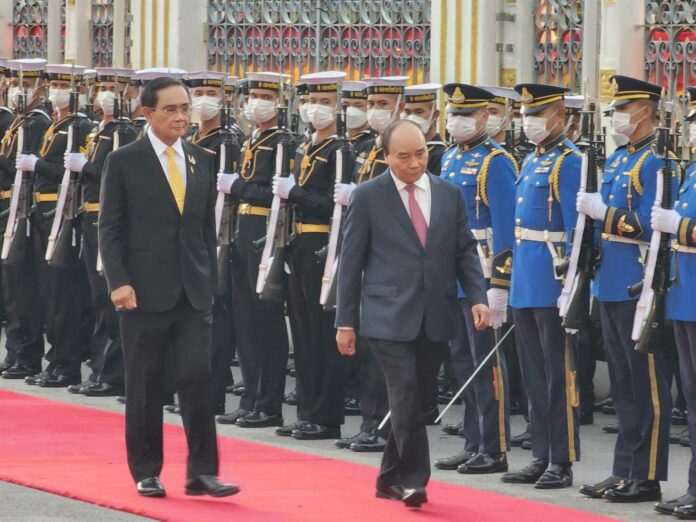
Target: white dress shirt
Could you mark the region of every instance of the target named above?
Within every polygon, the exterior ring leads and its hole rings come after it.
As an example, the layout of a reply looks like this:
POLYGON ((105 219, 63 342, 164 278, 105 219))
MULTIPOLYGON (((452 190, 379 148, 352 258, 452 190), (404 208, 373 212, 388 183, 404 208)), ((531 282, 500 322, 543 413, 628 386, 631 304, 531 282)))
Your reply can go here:
MULTIPOLYGON (((165 175, 169 182, 168 165, 168 159, 166 152, 168 146, 159 139, 154 133, 150 127, 147 132, 147 133, 156 155, 159 160, 165 175)), ((175 152, 175 162, 182 176, 184 188, 186 188, 186 162, 181 139, 180 137, 172 146, 175 152)))
MULTIPOLYGON (((413 184, 417 187, 414 192, 415 198, 425 219, 427 225, 430 226, 431 202, 431 190, 429 176, 425 173, 413 184)), ((410 218, 409 203, 409 194, 406 188, 407 184, 397 178, 390 169, 390 173, 395 184, 406 210, 410 218)))

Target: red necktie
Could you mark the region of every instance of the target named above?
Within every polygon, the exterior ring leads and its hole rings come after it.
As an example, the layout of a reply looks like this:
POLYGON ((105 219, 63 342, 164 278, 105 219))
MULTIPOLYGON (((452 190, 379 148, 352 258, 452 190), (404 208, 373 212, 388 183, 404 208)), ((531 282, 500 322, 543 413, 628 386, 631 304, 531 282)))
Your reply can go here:
POLYGON ((422 211, 415 197, 416 184, 409 184, 405 187, 409 195, 408 204, 410 217, 414 228, 423 247, 425 246, 427 234, 428 226, 422 211))

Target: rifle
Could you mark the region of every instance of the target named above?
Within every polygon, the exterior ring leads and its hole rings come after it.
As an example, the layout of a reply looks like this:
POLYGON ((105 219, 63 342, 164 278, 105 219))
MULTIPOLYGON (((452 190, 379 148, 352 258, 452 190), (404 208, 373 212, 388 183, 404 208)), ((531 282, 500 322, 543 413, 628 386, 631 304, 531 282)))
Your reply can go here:
MULTIPOLYGON (((27 239, 30 233, 29 222, 29 217, 31 213, 33 186, 32 172, 17 170, 11 190, 11 195, 9 212, 0 259, 9 264, 20 264, 25 260, 27 239)), ((26 121, 26 109, 27 97, 22 66, 20 66, 18 79, 21 91, 18 98, 17 109, 18 118, 25 118, 17 131, 17 141, 16 154, 31 154, 31 143, 29 131, 26 121)))
MULTIPOLYGON (((263 243, 263 249, 256 286, 256 291, 263 300, 282 302, 283 298, 283 284, 285 257, 285 248, 289 241, 289 231, 290 223, 288 206, 286 201, 275 195, 272 200, 271 211, 268 219, 265 240, 259 240, 259 244, 263 243)), ((275 176, 286 177, 291 175, 292 136, 287 127, 287 107, 284 102, 281 82, 279 100, 281 104, 278 110, 278 127, 281 138, 276 147, 275 176)))
MULTIPOLYGON (((630 298, 640 293, 634 317, 632 338, 636 343, 635 350, 647 354, 655 353, 665 342, 666 327, 665 310, 666 295, 671 285, 670 276, 670 235, 653 230, 651 238, 648 257, 643 282, 628 288, 630 298)), ((670 154, 670 115, 666 112, 665 93, 660 103, 661 115, 661 124, 658 128, 657 155, 664 162, 662 168, 657 172, 655 204, 667 209, 672 208, 673 203, 672 186, 672 170, 670 154)))
MULTIPOLYGON (((577 329, 584 328, 588 323, 590 314, 591 284, 595 271, 598 258, 598 251, 595 244, 595 235, 594 220, 579 212, 574 231, 571 251, 569 262, 556 267, 559 276, 565 272, 565 279, 561 294, 565 299, 559 312, 563 320, 563 327, 570 329, 577 329)), ((596 107, 594 103, 588 103, 586 94, 581 131, 581 139, 578 145, 583 152, 581 172, 581 190, 590 193, 598 192, 597 171, 597 150, 594 138, 594 119, 596 115, 596 107)))
MULTIPOLYGON (((229 293, 227 283, 230 279, 231 246, 234 240, 235 220, 238 204, 230 195, 220 192, 217 197, 215 209, 217 245, 218 289, 218 295, 224 295, 229 293)), ((229 105, 226 101, 223 94, 221 114, 221 132, 225 137, 220 150, 220 170, 226 174, 231 174, 237 171, 237 163, 232 153, 232 147, 236 139, 230 128, 229 105)), ((223 93, 225 85, 223 80, 223 93)))
MULTIPOLYGON (((65 169, 59 191, 59 195, 48 240, 47 249, 45 255, 45 259, 50 266, 65 267, 70 263, 72 248, 77 247, 77 238, 76 219, 80 206, 79 173, 65 169)), ((72 117, 67 139, 67 151, 77 154, 80 150, 78 107, 79 93, 76 87, 74 65, 71 77, 71 85, 70 102, 72 117)))
MULTIPOLYGON (((339 243, 343 212, 343 206, 335 203, 330 225, 330 230, 320 295, 320 303, 326 311, 332 311, 336 305, 336 284, 339 254, 339 243)), ((345 107, 337 116, 337 140, 341 143, 335 154, 335 185, 350 183, 354 166, 354 158, 350 142, 346 136, 345 116, 345 107)))

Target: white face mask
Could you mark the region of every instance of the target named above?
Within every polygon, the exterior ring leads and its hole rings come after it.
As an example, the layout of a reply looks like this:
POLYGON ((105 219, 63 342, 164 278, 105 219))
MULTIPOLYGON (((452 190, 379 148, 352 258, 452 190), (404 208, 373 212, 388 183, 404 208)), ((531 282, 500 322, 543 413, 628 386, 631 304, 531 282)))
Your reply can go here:
POLYGON ((401 120, 408 120, 414 123, 419 126, 424 135, 428 133, 432 124, 431 119, 427 119, 413 114, 411 115, 406 115, 405 113, 401 113, 401 120))
POLYGON ((317 130, 321 130, 332 124, 335 120, 335 107, 331 107, 319 104, 311 103, 313 104, 308 104, 308 110, 307 110, 310 121, 317 130))
MULTIPOLYGON (((13 109, 17 109, 21 92, 20 88, 16 86, 8 88, 8 105, 13 109)), ((34 93, 35 92, 33 88, 26 88, 26 96, 25 101, 27 106, 33 101, 34 93)))
POLYGON ((78 103, 81 108, 85 108, 86 107, 88 103, 88 99, 86 94, 79 94, 78 101, 78 103))
POLYGON ((68 107, 70 103, 70 92, 68 89, 56 88, 49 88, 49 99, 53 105, 57 109, 64 109, 68 107))
POLYGON ((251 107, 248 103, 248 102, 244 105, 242 113, 244 117, 248 122, 253 123, 254 123, 251 107))
POLYGON ((362 127, 368 122, 367 112, 360 109, 356 107, 347 107, 346 112, 346 125, 348 129, 354 129, 362 127))
POLYGON ((393 111, 386 109, 369 109, 367 112, 368 121, 370 125, 378 134, 382 134, 393 121, 393 111))
POLYGON ((197 112, 201 121, 206 121, 211 120, 219 114, 221 109, 220 105, 221 103, 221 98, 213 96, 198 96, 192 98, 192 109, 197 112))
POLYGON ((249 100, 247 107, 249 107, 250 121, 258 124, 267 122, 276 116, 276 101, 265 100, 257 98, 254 98, 249 100))
POLYGON ((632 114, 628 112, 624 112, 614 111, 612 115, 612 126, 616 133, 629 137, 634 133, 636 129, 639 122, 631 123, 630 121, 632 114))
POLYGON ((502 129, 504 123, 504 119, 497 115, 489 114, 489 116, 486 125, 486 132, 488 136, 493 137, 500 133, 502 129))
POLYGON ((104 114, 110 116, 114 114, 115 93, 110 91, 100 91, 97 96, 95 102, 96 105, 99 106, 104 114))
POLYGON ((299 106, 299 113, 301 121, 306 124, 310 123, 309 108, 309 103, 305 103, 299 106))
POLYGON ((530 142, 536 145, 540 144, 549 136, 550 132, 547 128, 547 118, 543 117, 527 116, 523 116, 522 122, 525 135, 530 142))
POLYGON ((611 137, 616 147, 619 147, 627 145, 629 141, 628 137, 622 134, 612 133, 610 133, 610 137, 611 137))
POLYGON ((447 117, 446 129, 455 141, 459 143, 463 143, 468 141, 475 137, 478 131, 476 118, 468 116, 450 114, 447 117))

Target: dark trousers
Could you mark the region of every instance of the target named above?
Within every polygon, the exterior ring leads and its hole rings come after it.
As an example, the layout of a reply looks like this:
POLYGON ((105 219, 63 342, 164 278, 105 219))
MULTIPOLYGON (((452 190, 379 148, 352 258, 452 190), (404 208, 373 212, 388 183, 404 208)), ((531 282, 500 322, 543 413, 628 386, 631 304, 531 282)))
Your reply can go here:
POLYGON ((163 462, 163 435, 162 430, 165 371, 165 359, 171 358, 188 447, 187 477, 218 474, 218 458, 212 396, 213 392, 211 362, 211 333, 212 315, 210 310, 193 309, 183 290, 179 301, 173 309, 163 312, 132 311, 119 314, 125 367, 126 401, 126 442, 129 467, 135 482, 160 475, 163 462))
POLYGON ((689 478, 688 493, 696 496, 696 322, 674 321, 674 333, 679 356, 681 379, 687 406, 691 451, 691 459, 689 469, 689 478))
MULTIPOLYGON (((37 264, 34 244, 30 236, 26 241, 26 255, 22 262, 15 264, 2 263, 1 267, 4 305, 6 316, 6 347, 8 360, 14 363, 23 364, 40 372, 44 351, 43 320, 39 294, 36 268, 37 264)), ((6 204, 2 204, 0 208, 6 209, 6 204)), ((30 225, 34 234, 33 224, 30 225)), ((2 226, 6 225, 5 219, 2 226)), ((32 216, 30 223, 34 221, 32 216)))
MULTIPOLYGON (((359 365, 358 382, 361 416, 362 414, 361 432, 375 433, 379 425, 388 412, 388 404, 385 379, 382 370, 373 354, 367 339, 363 337, 358 337, 356 355, 356 361, 359 365)), ((387 422, 379 434, 385 438, 388 436, 391 423, 387 422)), ((354 361, 348 360, 349 364, 354 361)))
POLYGON ((428 440, 424 416, 424 412, 437 391, 437 383, 436 379, 446 347, 445 342, 431 342, 427 337, 423 327, 417 338, 409 342, 369 339, 369 343, 374 355, 385 375, 390 409, 392 428, 383 457, 377 483, 378 487, 401 485, 405 487, 425 487, 431 474, 428 440))
POLYGON ((513 308, 513 318, 516 329, 516 339, 519 359, 523 382, 528 400, 534 458, 548 459, 552 463, 572 462, 580 459, 580 446, 578 428, 578 414, 579 398, 573 387, 575 376, 575 336, 566 336, 556 306, 546 308, 513 308))
MULTIPOLYGON (((474 362, 465 318, 460 313, 457 322, 457 333, 455 338, 449 342, 450 357, 454 373, 460 387, 474 372, 474 362)), ((478 412, 476 404, 476 394, 473 386, 469 385, 460 396, 462 400, 463 426, 463 433, 465 441, 464 450, 475 453, 479 451, 480 441, 480 433, 478 421, 478 412)))
POLYGON ((291 271, 289 288, 292 306, 290 313, 295 315, 295 322, 298 326, 299 345, 295 349, 295 360, 297 395, 297 419, 315 424, 333 426, 344 424, 344 397, 345 361, 338 351, 336 344, 336 332, 334 326, 335 312, 325 312, 319 302, 322 272, 316 253, 328 243, 328 233, 307 233, 298 235, 291 244, 289 263, 291 271))
POLYGON ((635 343, 631 338, 634 317, 637 301, 600 302, 601 321, 611 386, 612 397, 618 420, 619 428, 615 446, 613 474, 620 477, 645 480, 667 480, 671 400, 663 357, 660 353, 646 355, 635 350, 635 343))
POLYGON ((235 346, 231 298, 229 295, 216 296, 212 312, 213 316, 212 333, 212 361, 214 392, 213 400, 216 413, 225 413, 226 386, 233 381, 230 368, 235 346))
MULTIPOLYGON (((509 393, 507 381, 507 369, 504 353, 499 350, 488 361, 469 385, 473 393, 473 404, 468 404, 469 398, 465 403, 465 433, 467 450, 490 454, 502 453, 509 450, 509 393), (467 413, 467 409, 474 409, 473 413, 467 413)), ((460 309, 459 322, 468 342, 464 343, 451 342, 453 366, 459 370, 457 376, 460 386, 466 382, 497 342, 497 333, 490 328, 480 331, 475 330, 470 302, 465 298, 459 301, 460 309), (454 364, 455 356, 458 361, 454 364)))
POLYGON ((283 307, 283 303, 259 300, 256 288, 261 253, 252 243, 263 237, 266 231, 266 221, 263 216, 241 215, 238 221, 238 233, 232 249, 232 307, 234 316, 236 348, 245 389, 240 401, 240 408, 250 411, 254 410, 272 414, 281 414, 285 385, 285 373, 288 355, 288 339, 283 307))
POLYGON ((97 270, 98 247, 97 226, 98 212, 82 214, 83 258, 89 286, 94 322, 91 345, 92 345, 91 366, 95 381, 118 387, 123 386, 124 382, 123 358, 120 335, 118 315, 111 300, 104 277, 97 270))
POLYGON ((47 341, 52 345, 47 357, 55 373, 68 376, 80 375, 82 361, 87 357, 93 325, 89 321, 91 317, 91 308, 87 302, 86 283, 83 264, 78 257, 79 252, 80 234, 76 231, 77 241, 69 253, 65 267, 49 266, 44 258, 53 221, 44 215, 55 207, 55 203, 46 202, 38 204, 36 213, 37 217, 34 238, 40 299, 43 304, 43 316, 47 341))

